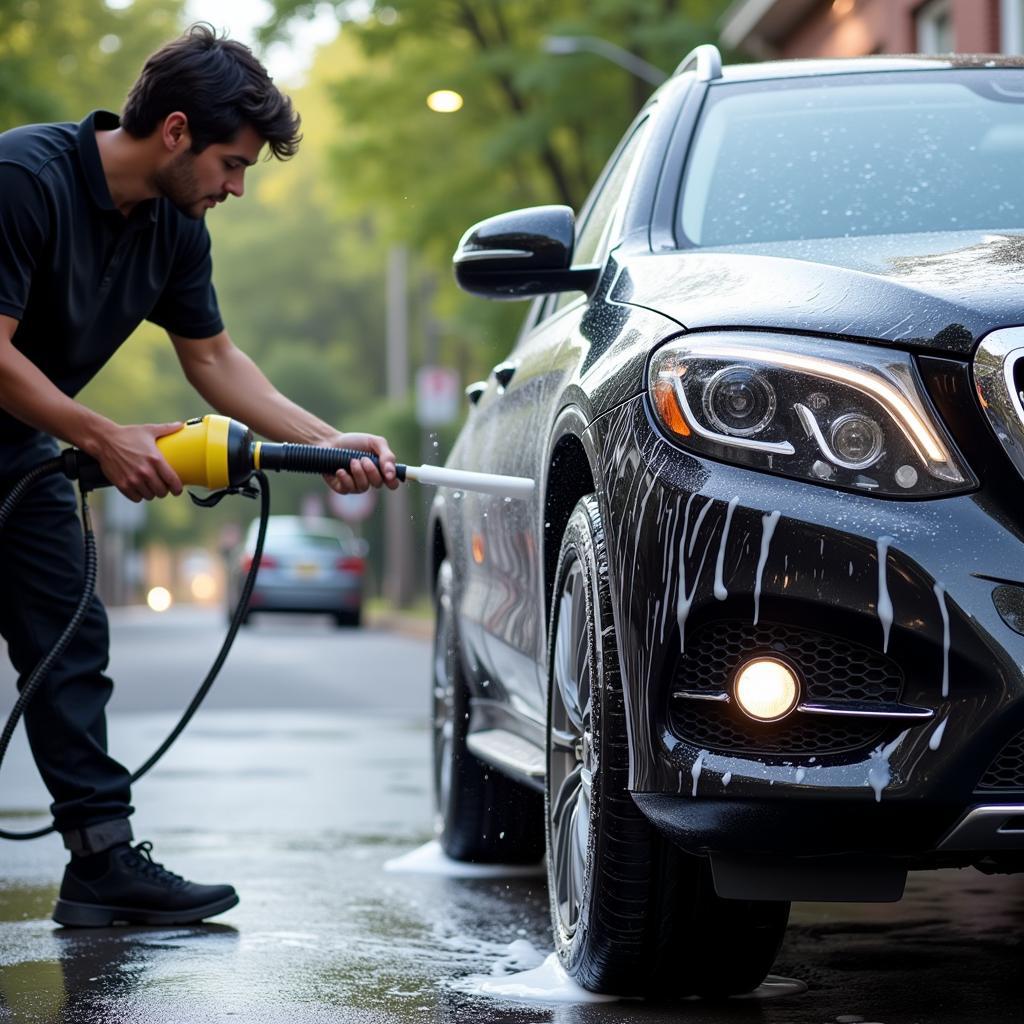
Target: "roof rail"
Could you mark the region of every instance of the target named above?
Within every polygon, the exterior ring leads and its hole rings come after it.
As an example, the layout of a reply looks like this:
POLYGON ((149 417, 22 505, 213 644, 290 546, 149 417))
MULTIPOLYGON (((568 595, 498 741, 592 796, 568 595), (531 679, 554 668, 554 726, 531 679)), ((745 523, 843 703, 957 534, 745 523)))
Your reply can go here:
POLYGON ((695 69, 699 81, 712 81, 722 77, 722 58, 718 47, 712 44, 705 44, 695 47, 681 62, 674 73, 678 74, 695 69))

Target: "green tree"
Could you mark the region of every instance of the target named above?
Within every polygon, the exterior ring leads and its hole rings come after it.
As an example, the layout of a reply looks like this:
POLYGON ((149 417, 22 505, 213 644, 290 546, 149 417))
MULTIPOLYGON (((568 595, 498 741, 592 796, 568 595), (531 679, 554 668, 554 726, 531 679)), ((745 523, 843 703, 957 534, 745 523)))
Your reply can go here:
POLYGON ((117 110, 146 56, 182 29, 184 0, 139 0, 116 9, 101 0, 61 0, 60 6, 46 0, 0 0, 0 131, 21 123, 80 118, 91 109, 102 106, 117 110))
MULTIPOLYGON (((715 24, 727 5, 726 0, 457 0, 392 0, 375 4, 368 17, 363 4, 335 3, 344 42, 335 52, 332 92, 343 126, 333 150, 332 172, 342 208, 369 214, 386 236, 415 246, 423 269, 438 281, 435 311, 443 325, 442 354, 474 375, 484 373, 507 348, 522 306, 479 302, 458 293, 451 280, 450 257, 462 232, 477 219, 509 209, 544 203, 565 203, 578 211, 614 145, 652 90, 649 85, 593 53, 559 57, 544 52, 543 39, 550 35, 598 36, 615 43, 670 72, 693 46, 715 38, 715 24), (455 89, 465 97, 465 106, 455 114, 437 114, 426 107, 425 97, 439 88, 455 89)), ((275 18, 265 27, 268 39, 286 30, 290 20, 307 16, 319 5, 309 0, 275 0, 275 18)))

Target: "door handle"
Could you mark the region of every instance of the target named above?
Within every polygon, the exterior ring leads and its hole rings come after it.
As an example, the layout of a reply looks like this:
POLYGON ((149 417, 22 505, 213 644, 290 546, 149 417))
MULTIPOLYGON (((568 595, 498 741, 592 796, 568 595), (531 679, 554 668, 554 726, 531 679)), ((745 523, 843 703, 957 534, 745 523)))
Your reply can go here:
POLYGON ((494 375, 499 384, 503 389, 507 387, 516 372, 518 364, 517 362, 508 361, 499 364, 493 368, 494 375))

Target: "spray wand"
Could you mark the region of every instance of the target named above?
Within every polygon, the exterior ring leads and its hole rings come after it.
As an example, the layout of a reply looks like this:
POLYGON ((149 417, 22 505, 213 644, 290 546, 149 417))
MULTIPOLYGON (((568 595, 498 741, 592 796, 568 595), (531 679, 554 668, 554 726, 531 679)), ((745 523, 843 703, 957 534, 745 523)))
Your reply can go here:
MULTIPOLYGON (((217 492, 208 499, 192 498, 201 504, 215 504, 225 494, 241 491, 255 472, 268 470, 328 475, 340 469, 348 470, 353 459, 367 458, 379 463, 376 455, 361 450, 257 441, 249 427, 227 417, 215 414, 189 420, 180 430, 156 439, 157 446, 184 484, 201 486, 217 492)), ((414 480, 427 485, 447 486, 516 498, 528 498, 534 491, 533 479, 457 470, 430 465, 410 466, 398 464, 396 468, 399 480, 414 480)), ((81 487, 88 490, 109 485, 96 460, 76 448, 61 452, 62 470, 69 478, 79 480, 81 487)))

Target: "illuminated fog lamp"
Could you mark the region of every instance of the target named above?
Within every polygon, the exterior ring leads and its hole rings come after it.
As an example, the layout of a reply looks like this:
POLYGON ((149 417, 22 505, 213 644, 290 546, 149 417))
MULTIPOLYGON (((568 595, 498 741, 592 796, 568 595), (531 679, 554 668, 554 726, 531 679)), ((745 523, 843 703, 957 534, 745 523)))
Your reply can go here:
POLYGON ((771 658, 756 658, 744 664, 736 676, 734 691, 736 702, 744 713, 756 720, 766 722, 778 721, 786 716, 796 708, 799 699, 800 687, 796 674, 784 662, 771 658))

